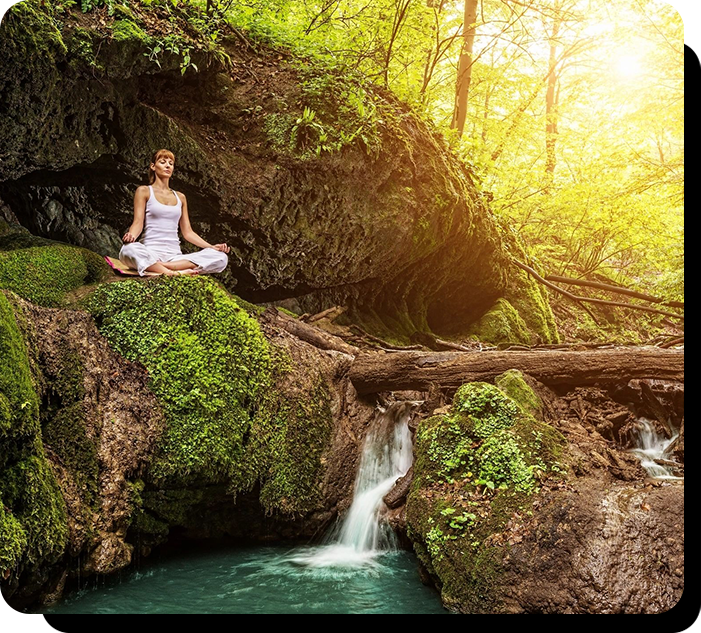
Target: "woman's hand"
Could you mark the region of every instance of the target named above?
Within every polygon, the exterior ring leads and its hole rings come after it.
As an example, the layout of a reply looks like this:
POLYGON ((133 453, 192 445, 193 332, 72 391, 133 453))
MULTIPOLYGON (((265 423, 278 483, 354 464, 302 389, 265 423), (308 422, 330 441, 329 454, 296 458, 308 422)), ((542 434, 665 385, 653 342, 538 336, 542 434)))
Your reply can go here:
POLYGON ((220 243, 222 244, 217 244, 213 245, 213 248, 218 251, 223 252, 228 254, 230 250, 230 246, 229 248, 226 243, 220 243))
POLYGON ((123 243, 125 243, 125 244, 134 242, 137 238, 129 231, 127 231, 122 238, 123 243))

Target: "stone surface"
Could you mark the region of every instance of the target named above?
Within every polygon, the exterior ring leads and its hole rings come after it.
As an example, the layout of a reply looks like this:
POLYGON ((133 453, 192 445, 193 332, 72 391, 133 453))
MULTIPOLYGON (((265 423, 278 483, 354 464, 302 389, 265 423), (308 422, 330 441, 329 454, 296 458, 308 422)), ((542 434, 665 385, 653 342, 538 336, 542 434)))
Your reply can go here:
POLYGON ((85 246, 106 255, 116 256, 122 234, 130 225, 135 188, 143 182, 151 153, 164 146, 175 152, 177 165, 171 185, 186 195, 194 229, 213 243, 225 241, 232 246, 229 269, 222 279, 242 297, 257 302, 296 298, 303 310, 315 312, 333 305, 348 305, 352 316, 373 332, 405 337, 417 330, 453 331, 481 316, 504 290, 506 256, 497 227, 468 170, 449 153, 444 141, 391 94, 348 77, 335 77, 257 44, 255 50, 235 37, 222 38, 231 65, 193 50, 199 71, 179 72, 180 56, 163 54, 159 66, 148 60, 142 36, 116 38, 114 29, 74 10, 57 19, 62 31, 31 1, 6 14, 0 34, 2 104, 0 108, 0 195, 4 217, 15 217, 35 234, 85 246), (368 142, 349 142, 333 152, 303 153, 289 141, 289 128, 305 107, 314 107, 318 123, 333 133, 340 125, 352 125, 352 111, 342 102, 350 92, 359 94, 377 110, 377 120, 366 121, 368 142))
MULTIPOLYGON (((608 419, 635 415, 611 397, 617 389, 578 388, 559 395, 525 375, 524 380, 538 394, 549 429, 567 440, 555 462, 536 460, 541 471, 537 488, 519 490, 518 478, 491 487, 475 477, 480 467, 479 410, 474 409, 456 425, 450 411, 426 419, 419 425, 414 484, 406 506, 407 530, 428 577, 440 590, 445 607, 460 613, 663 613, 675 607, 684 589, 684 483, 679 481, 669 482, 649 479, 637 458, 627 451, 615 427, 602 425, 608 419), (446 445, 437 440, 442 432, 449 441, 446 445)), ((527 450, 520 455, 512 450, 504 455, 502 474, 519 472, 512 466, 516 458, 534 459, 527 450)), ((520 425, 503 416, 500 433, 504 439, 520 425)), ((498 400, 482 397, 492 415, 498 400)), ((536 427, 536 435, 545 433, 546 427, 536 427)), ((629 406, 643 406, 642 398, 629 406)))

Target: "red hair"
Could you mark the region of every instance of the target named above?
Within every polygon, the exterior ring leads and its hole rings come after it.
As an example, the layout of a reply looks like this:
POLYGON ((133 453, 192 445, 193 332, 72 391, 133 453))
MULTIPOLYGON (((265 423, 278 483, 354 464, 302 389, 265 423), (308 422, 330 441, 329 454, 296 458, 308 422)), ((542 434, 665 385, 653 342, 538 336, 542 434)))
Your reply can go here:
MULTIPOLYGON (((154 153, 150 164, 154 164, 162 157, 170 158, 175 165, 175 157, 173 153, 169 150, 165 149, 160 149, 154 153)), ((153 184, 155 181, 155 172, 151 169, 149 164, 148 174, 149 184, 153 184)))

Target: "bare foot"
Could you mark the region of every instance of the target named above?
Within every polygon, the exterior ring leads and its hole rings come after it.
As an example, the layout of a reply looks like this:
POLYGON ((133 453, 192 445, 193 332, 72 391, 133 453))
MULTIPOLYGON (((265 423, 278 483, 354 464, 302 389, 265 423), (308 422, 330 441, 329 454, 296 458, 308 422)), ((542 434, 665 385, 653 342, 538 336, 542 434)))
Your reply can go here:
POLYGON ((167 269, 167 271, 163 272, 164 275, 169 276, 194 275, 200 274, 197 269, 173 270, 167 269))

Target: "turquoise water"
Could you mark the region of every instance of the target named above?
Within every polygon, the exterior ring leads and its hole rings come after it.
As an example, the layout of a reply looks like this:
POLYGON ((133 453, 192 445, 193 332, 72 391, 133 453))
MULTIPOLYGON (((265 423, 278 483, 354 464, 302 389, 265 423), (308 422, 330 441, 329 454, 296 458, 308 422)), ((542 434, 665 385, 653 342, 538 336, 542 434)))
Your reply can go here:
POLYGON ((445 614, 436 591, 425 586, 420 581, 415 557, 407 551, 386 552, 355 567, 315 567, 302 563, 320 552, 321 547, 296 547, 277 544, 244 548, 230 547, 187 552, 152 561, 143 560, 140 569, 91 584, 70 596, 53 608, 42 610, 46 614, 255 614, 322 614, 445 614))

